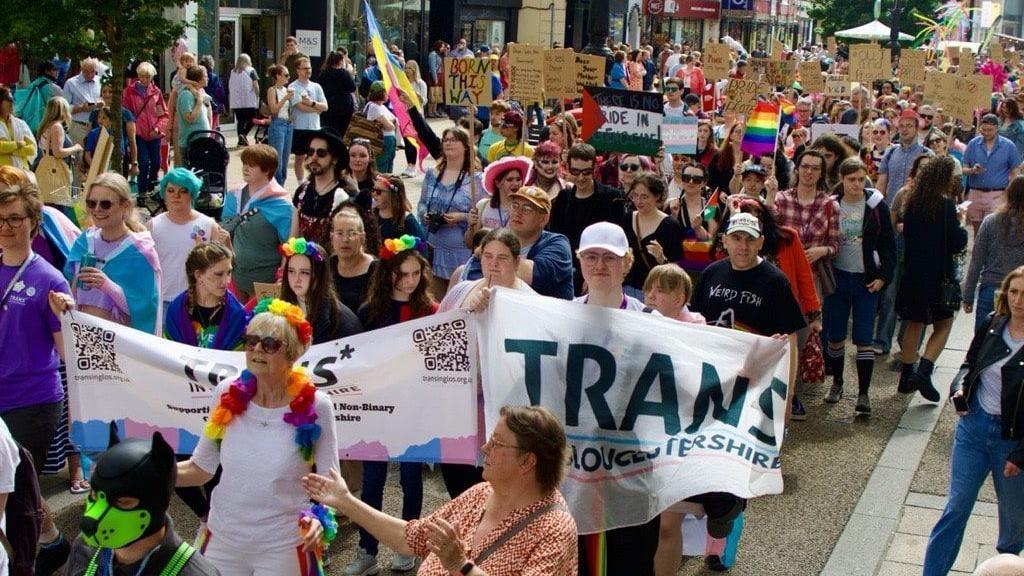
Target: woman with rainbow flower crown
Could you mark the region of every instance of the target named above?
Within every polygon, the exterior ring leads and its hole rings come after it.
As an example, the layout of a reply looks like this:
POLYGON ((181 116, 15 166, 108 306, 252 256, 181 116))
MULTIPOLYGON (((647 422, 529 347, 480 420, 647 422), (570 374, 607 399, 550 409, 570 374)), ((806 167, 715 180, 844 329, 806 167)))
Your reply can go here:
POLYGON ((364 331, 355 312, 339 301, 326 257, 326 251, 318 244, 300 237, 293 237, 279 247, 279 251, 284 258, 284 276, 281 287, 281 300, 297 305, 310 320, 313 330, 312 343, 317 344, 346 337, 364 331))
POLYGON ((332 510, 319 504, 310 505, 299 480, 314 467, 326 471, 338 468, 334 413, 329 397, 316 389, 303 369, 292 365, 308 349, 313 331, 299 307, 280 300, 267 298, 260 301, 244 333, 246 368, 236 381, 219 384, 208 423, 190 460, 178 464, 177 486, 197 486, 210 480, 219 465, 222 469, 220 483, 213 492, 208 523, 200 538, 200 550, 218 569, 223 576, 281 576, 322 574, 322 551, 338 533, 332 510))
MULTIPOLYGON (((368 331, 427 316, 436 312, 437 304, 432 301, 429 294, 430 278, 430 266, 424 255, 428 247, 422 239, 409 235, 404 235, 399 238, 384 240, 380 253, 380 260, 370 281, 367 302, 360 307, 358 314, 363 325, 368 331)), ((402 520, 418 519, 422 511, 423 495, 422 464, 402 462, 400 466, 400 483, 403 493, 402 520)), ((384 486, 386 482, 388 462, 363 462, 361 501, 377 510, 382 510, 384 486)), ((360 528, 359 547, 355 558, 345 570, 345 574, 366 575, 378 573, 380 568, 377 561, 379 541, 369 532, 360 528)), ((392 558, 391 570, 397 572, 409 571, 415 567, 415 556, 397 553, 392 558)))

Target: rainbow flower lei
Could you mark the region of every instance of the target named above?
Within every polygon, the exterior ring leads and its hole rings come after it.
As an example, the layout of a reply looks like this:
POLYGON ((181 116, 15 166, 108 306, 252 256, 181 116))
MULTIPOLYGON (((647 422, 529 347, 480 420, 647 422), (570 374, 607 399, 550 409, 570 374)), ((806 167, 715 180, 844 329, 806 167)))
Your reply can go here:
POLYGON ((302 237, 291 237, 284 243, 279 246, 279 251, 285 258, 298 254, 304 255, 313 260, 320 261, 324 261, 324 253, 321 247, 317 244, 302 237))
POLYGON ((383 240, 379 255, 382 260, 388 260, 403 251, 414 249, 426 256, 427 250, 427 245, 422 239, 412 235, 406 234, 399 238, 383 240))

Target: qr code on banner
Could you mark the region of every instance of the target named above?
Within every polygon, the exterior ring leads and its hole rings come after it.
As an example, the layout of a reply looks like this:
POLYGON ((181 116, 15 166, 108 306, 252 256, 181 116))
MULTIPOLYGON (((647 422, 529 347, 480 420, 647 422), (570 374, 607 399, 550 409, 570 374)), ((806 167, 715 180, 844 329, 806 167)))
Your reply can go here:
POLYGON ((115 333, 101 328, 72 323, 71 326, 75 342, 75 351, 77 359, 77 367, 81 370, 100 370, 121 372, 116 360, 114 345, 115 333))
POLYGON ((469 347, 469 342, 465 320, 459 319, 451 322, 436 325, 430 328, 418 329, 413 332, 413 340, 419 352, 423 355, 426 369, 433 371, 466 371, 470 370, 469 347))

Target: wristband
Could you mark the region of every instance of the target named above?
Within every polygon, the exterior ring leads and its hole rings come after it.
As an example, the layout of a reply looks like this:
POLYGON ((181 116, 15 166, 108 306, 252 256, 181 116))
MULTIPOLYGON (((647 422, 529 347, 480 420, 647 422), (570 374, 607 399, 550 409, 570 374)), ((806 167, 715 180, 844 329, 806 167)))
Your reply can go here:
POLYGON ((318 503, 311 506, 300 514, 300 520, 303 518, 314 518, 319 521, 323 529, 323 533, 321 537, 321 542, 326 548, 337 536, 338 525, 336 519, 335 512, 331 507, 318 503))

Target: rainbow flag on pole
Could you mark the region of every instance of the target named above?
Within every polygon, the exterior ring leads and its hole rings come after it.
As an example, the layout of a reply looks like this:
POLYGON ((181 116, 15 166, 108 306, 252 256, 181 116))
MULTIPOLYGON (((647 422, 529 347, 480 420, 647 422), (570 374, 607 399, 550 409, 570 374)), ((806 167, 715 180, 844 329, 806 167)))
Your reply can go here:
POLYGON ((778 106, 772 102, 758 101, 746 124, 746 128, 740 150, 753 156, 773 155, 775 151, 779 130, 780 111, 778 106))
POLYGON ((422 162, 426 157, 428 153, 425 147, 420 142, 405 105, 401 101, 398 95, 398 90, 404 92, 412 101, 417 108, 421 108, 421 104, 397 57, 388 51, 380 31, 380 27, 368 2, 364 0, 364 5, 369 35, 379 69, 381 73, 391 107, 397 118, 401 134, 412 142, 417 151, 417 164, 422 169, 422 162))

